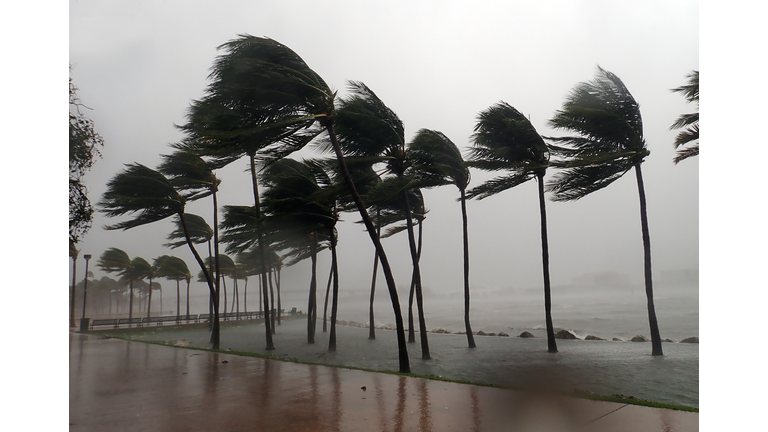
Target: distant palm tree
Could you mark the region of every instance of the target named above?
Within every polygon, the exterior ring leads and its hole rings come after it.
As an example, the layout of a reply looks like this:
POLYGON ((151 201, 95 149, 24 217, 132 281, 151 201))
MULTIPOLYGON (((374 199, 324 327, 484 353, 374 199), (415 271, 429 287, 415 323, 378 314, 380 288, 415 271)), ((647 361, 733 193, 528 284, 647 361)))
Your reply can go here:
POLYGON ((79 251, 76 247, 75 242, 70 238, 69 245, 69 257, 72 258, 73 266, 72 286, 71 297, 70 320, 70 327, 75 327, 75 304, 76 272, 76 262, 78 257, 79 251))
POLYGON ((451 184, 459 188, 463 224, 464 280, 464 311, 465 331, 470 349, 476 347, 469 319, 470 302, 469 279, 469 252, 466 201, 466 189, 470 180, 470 174, 467 164, 464 160, 458 147, 447 137, 442 132, 426 129, 422 129, 417 132, 409 147, 415 168, 420 178, 420 184, 424 187, 430 187, 451 184))
MULTIPOLYGON (((134 261, 130 259, 127 253, 120 249, 112 247, 104 251, 97 262, 97 266, 103 271, 107 273, 114 273, 122 277, 120 278, 129 284, 129 319, 132 319, 133 305, 133 282, 143 277, 140 270, 134 267, 134 261)), ((143 264, 139 261, 135 261, 140 265, 143 264)))
MULTIPOLYGON (((197 215, 185 212, 184 217, 190 237, 191 241, 196 244, 207 243, 208 249, 208 255, 209 273, 216 276, 215 284, 217 300, 220 300, 219 293, 220 287, 217 268, 213 259, 211 241, 214 238, 218 238, 218 230, 214 231, 203 218, 197 215)), ((179 217, 174 217, 174 222, 176 229, 170 233, 166 238, 172 242, 163 245, 173 249, 186 244, 186 240, 183 227, 179 217)), ((209 295, 209 313, 213 318, 213 298, 209 295)), ((187 309, 189 312, 189 299, 187 299, 187 309)), ((211 319, 211 325, 213 325, 213 319, 211 319)))
MULTIPOLYGON (((189 300, 189 283, 191 279, 191 273, 186 263, 180 258, 174 256, 162 255, 154 260, 153 266, 155 270, 156 276, 170 280, 176 281, 177 287, 177 316, 180 316, 180 281, 184 280, 187 281, 187 300, 189 300)), ((189 306, 187 306, 187 315, 189 315, 189 306)))
MULTIPOLYGON (((677 150, 677 154, 673 160, 675 164, 685 159, 699 155, 699 113, 697 113, 684 114, 680 116, 670 129, 683 129, 676 137, 674 145, 677 150)), ((689 103, 696 102, 698 108, 699 96, 699 71, 694 70, 687 77, 689 82, 685 85, 672 89, 673 92, 680 93, 689 103)))
MULTIPOLYGON (((223 286, 224 299, 223 306, 223 310, 225 314, 227 311, 227 292, 225 276, 231 277, 235 271, 236 264, 235 263, 230 256, 221 253, 218 257, 220 272, 221 272, 220 277, 222 278, 223 286)), ((234 304, 234 297, 233 302, 234 304)))
POLYGON ((553 192, 555 201, 570 201, 579 199, 609 185, 631 169, 635 169, 640 201, 640 211, 644 252, 644 275, 653 355, 663 355, 653 298, 650 240, 648 226, 645 193, 641 169, 641 164, 650 153, 646 148, 639 106, 624 84, 615 74, 598 67, 598 73, 593 81, 579 84, 572 90, 562 108, 555 113, 549 124, 553 128, 571 131, 576 135, 549 139, 561 146, 550 146, 551 151, 563 159, 551 164, 562 169, 547 186, 553 192))
MULTIPOLYGON (((154 272, 152 268, 152 265, 143 258, 137 257, 132 260, 132 265, 134 269, 134 273, 137 281, 145 279, 149 279, 149 284, 147 285, 148 297, 148 302, 151 301, 151 281, 154 276, 154 272)), ((141 301, 141 288, 139 291, 139 298, 141 301)), ((139 309, 141 310, 141 303, 140 301, 139 309)), ((149 303, 147 309, 149 314, 149 303)))
POLYGON ((471 189, 468 193, 468 197, 482 199, 499 193, 533 179, 537 181, 539 199, 545 306, 545 317, 549 353, 557 353, 557 349, 551 311, 551 291, 549 267, 549 258, 544 187, 544 176, 549 163, 550 152, 543 139, 525 116, 512 106, 503 101, 490 107, 479 114, 472 138, 473 144, 469 154, 470 165, 479 169, 492 172, 505 171, 506 173, 471 189))
MULTIPOLYGON (((164 175, 141 164, 127 164, 125 170, 117 174, 107 185, 107 189, 99 206, 101 211, 110 217, 121 216, 129 213, 136 214, 133 219, 104 227, 109 230, 116 229, 125 230, 164 219, 175 215, 179 217, 184 227, 186 226, 183 218, 186 200, 176 191, 171 183, 164 175)), ((201 267, 206 277, 211 295, 216 294, 212 279, 208 273, 204 262, 195 248, 185 227, 187 243, 196 260, 201 267)), ((214 349, 218 349, 220 341, 220 331, 215 317, 211 340, 214 349)), ((218 301, 214 298, 215 314, 218 314, 218 301)))

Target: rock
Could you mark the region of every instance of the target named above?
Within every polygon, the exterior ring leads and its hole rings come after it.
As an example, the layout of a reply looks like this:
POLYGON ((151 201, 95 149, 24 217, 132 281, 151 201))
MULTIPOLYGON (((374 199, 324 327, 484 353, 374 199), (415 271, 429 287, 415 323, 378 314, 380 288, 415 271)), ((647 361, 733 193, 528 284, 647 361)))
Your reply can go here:
POLYGON ((496 335, 499 336, 506 337, 510 337, 508 336, 510 335, 504 332, 500 332, 496 335))
POLYGON ((478 331, 475 333, 476 335, 485 336, 486 334, 485 332, 481 330, 482 331, 478 331))
POLYGON ((698 344, 699 342, 699 338, 697 337, 689 337, 680 341, 680 343, 694 343, 698 344))
POLYGON ((574 335, 574 334, 567 330, 561 330, 555 334, 555 338, 558 339, 569 339, 571 340, 578 339, 578 337, 574 335))
POLYGON ((630 341, 635 342, 646 342, 650 341, 644 336, 641 335, 637 335, 630 339, 630 341))
POLYGON ((615 337, 611 339, 613 340, 611 341, 622 342, 623 342, 623 340, 619 338, 615 337))
POLYGON ((674 341, 668 338, 664 339, 663 338, 662 342, 674 343, 674 341))
POLYGON ((528 331, 524 331, 517 337, 524 338, 534 338, 535 336, 529 332, 528 331))
POLYGON ((496 333, 495 333, 491 332, 493 333, 488 333, 487 336, 496 336, 496 333))
POLYGON ((431 330, 431 334, 432 333, 444 334, 449 333, 449 332, 444 329, 440 328, 439 329, 435 329, 431 330))
POLYGON ((594 340, 605 341, 605 339, 593 335, 589 335, 585 337, 585 340, 594 340))

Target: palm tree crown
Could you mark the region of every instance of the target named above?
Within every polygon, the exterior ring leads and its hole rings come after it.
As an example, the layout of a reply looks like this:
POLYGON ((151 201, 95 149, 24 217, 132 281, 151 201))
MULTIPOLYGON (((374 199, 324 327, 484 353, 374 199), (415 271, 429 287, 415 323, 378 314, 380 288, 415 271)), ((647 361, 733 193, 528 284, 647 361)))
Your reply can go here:
MULTIPOLYGON (((680 115, 675 123, 669 129, 682 129, 676 137, 674 145, 677 150, 676 156, 673 160, 675 164, 685 159, 699 155, 699 112, 680 115)), ((688 75, 688 83, 671 91, 681 94, 689 103, 696 102, 697 106, 699 101, 699 71, 694 71, 688 75)))

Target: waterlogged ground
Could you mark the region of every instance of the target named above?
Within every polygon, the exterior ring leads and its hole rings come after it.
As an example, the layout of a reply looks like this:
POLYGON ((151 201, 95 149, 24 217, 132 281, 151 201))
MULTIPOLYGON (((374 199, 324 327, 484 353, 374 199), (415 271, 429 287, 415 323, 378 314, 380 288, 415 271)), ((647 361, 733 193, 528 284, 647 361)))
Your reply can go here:
MULTIPOLYGON (((423 360, 417 332, 417 343, 408 345, 411 369, 413 373, 501 386, 520 387, 553 387, 570 392, 576 390, 608 395, 619 394, 653 401, 698 407, 698 344, 664 343, 664 357, 652 357, 650 343, 572 340, 557 340, 559 353, 549 354, 545 338, 526 339, 517 337, 475 336, 477 349, 468 349, 465 335, 429 333, 431 360, 423 360)), ((285 358, 317 363, 360 367, 393 372, 398 369, 396 332, 378 329, 375 340, 369 340, 367 328, 337 326, 337 352, 327 352, 328 333, 322 333, 322 322, 318 323, 315 344, 307 344, 306 320, 283 321, 274 337, 275 351, 266 351, 264 325, 244 322, 222 327, 221 349, 273 354, 285 358)), ((137 340, 164 341, 192 347, 209 347, 210 333, 204 328, 183 327, 131 330, 127 333, 137 340)))

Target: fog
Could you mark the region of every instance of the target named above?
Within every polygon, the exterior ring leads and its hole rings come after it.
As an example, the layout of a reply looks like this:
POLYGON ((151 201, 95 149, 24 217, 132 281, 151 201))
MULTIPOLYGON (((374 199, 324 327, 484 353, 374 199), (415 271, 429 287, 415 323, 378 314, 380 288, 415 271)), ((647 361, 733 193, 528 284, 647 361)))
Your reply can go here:
MULTIPOLYGON (((655 280, 684 270, 699 272, 699 158, 673 164, 675 132, 668 129, 680 114, 698 110, 669 89, 685 84, 687 73, 699 69, 698 2, 475 2, 469 7, 460 2, 357 2, 347 1, 322 4, 304 2, 70 1, 69 60, 78 93, 105 144, 100 158, 85 178, 92 204, 100 201, 106 182, 128 163, 137 162, 154 168, 182 135, 173 125, 182 123, 190 101, 202 97, 217 46, 244 33, 273 38, 297 52, 340 95, 346 94, 346 80, 362 80, 405 122, 407 140, 420 128, 438 129, 465 150, 479 112, 502 99, 526 114, 542 136, 560 134, 545 125, 576 83, 593 79, 598 65, 620 76, 641 107, 649 156, 643 165, 655 280)), ((547 202, 552 288, 571 286, 598 273, 613 272, 642 290, 643 262, 638 193, 634 174, 630 172, 609 187, 573 203, 547 202)), ((468 202, 472 292, 513 292, 542 287, 540 224, 536 185, 533 181, 485 200, 468 202)), ((423 231, 422 277, 425 293, 456 295, 462 291, 461 215, 457 188, 448 186, 423 192, 428 212, 423 231)), ((101 252, 113 246, 150 261, 166 253, 184 258, 194 275, 200 271, 186 246, 172 251, 162 246, 173 225, 169 220, 125 231, 105 231, 102 226, 116 222, 96 213, 91 230, 77 246, 81 251, 78 273, 83 273, 82 253, 94 256, 89 269, 99 278, 104 275, 94 264, 101 252)), ((374 249, 356 214, 347 213, 338 225, 341 292, 369 289, 374 249)), ((245 159, 220 170, 219 205, 253 205, 245 159)), ((383 241, 401 293, 408 288, 411 268, 405 232, 383 241)), ((309 277, 308 261, 284 270, 283 288, 286 293, 307 291, 309 277)), ((187 211, 213 220, 209 199, 188 204, 187 211)), ((323 289, 330 258, 326 251, 319 262, 320 285, 323 289)), ((494 175, 473 171, 470 188, 494 175)), ((204 285, 193 281, 193 292, 203 294, 204 285)), ((317 154, 307 148, 298 157, 317 154)), ((164 289, 176 284, 162 281, 164 289)))

